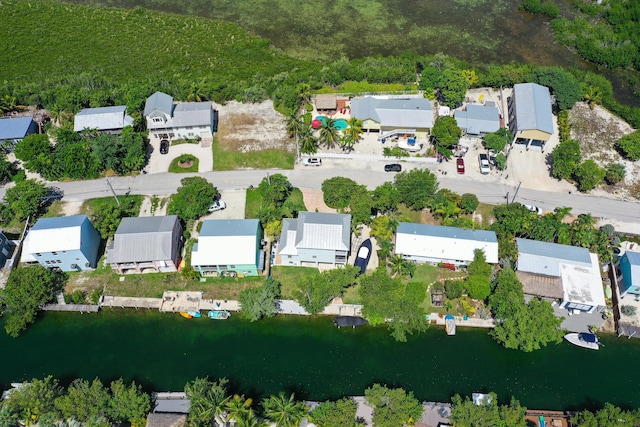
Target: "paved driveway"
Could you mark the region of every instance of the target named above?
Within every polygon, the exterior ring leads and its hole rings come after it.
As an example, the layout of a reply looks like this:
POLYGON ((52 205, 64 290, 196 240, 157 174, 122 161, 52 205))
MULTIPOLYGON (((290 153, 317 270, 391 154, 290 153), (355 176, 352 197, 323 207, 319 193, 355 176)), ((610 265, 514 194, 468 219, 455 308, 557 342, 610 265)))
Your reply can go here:
POLYGON ((202 220, 213 219, 244 219, 246 200, 246 190, 230 189, 228 190, 221 190, 221 199, 226 203, 227 207, 226 209, 208 214, 203 217, 202 220))
POLYGON ((149 158, 149 162, 146 168, 147 173, 152 174, 167 172, 172 161, 176 158, 184 154, 189 154, 193 155, 199 159, 199 163, 198 172, 208 172, 213 170, 213 153, 211 147, 203 147, 199 144, 182 144, 170 146, 168 154, 164 155, 160 154, 159 147, 160 143, 160 139, 150 136, 150 140, 151 152, 149 158))

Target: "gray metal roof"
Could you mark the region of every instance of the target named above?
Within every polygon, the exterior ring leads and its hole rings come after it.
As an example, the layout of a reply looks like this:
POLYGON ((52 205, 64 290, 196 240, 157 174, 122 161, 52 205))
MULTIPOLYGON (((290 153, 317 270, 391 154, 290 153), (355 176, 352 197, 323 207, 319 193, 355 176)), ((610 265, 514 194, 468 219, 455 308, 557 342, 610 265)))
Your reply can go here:
POLYGON ((467 105, 466 111, 454 111, 454 117, 459 127, 466 130, 468 134, 477 135, 490 133, 499 130, 500 126, 500 122, 498 109, 494 107, 478 105, 467 105))
POLYGON ((467 240, 492 242, 497 243, 497 238, 495 232, 484 230, 472 230, 455 227, 432 225, 412 223, 400 222, 397 228, 397 233, 410 234, 448 238, 467 240))
POLYGON ((46 218, 42 218, 38 220, 31 230, 35 230, 54 229, 76 227, 80 226, 84 221, 88 220, 88 215, 78 215, 76 216, 56 217, 46 218))
POLYGON ((345 214, 321 213, 313 212, 299 212, 296 233, 296 248, 302 248, 340 250, 349 250, 350 246, 351 222, 351 214, 345 214))
POLYGON ((115 234, 112 248, 108 253, 108 263, 114 263, 152 261, 168 260, 172 258, 173 240, 173 230, 178 220, 177 215, 166 216, 123 218, 115 234))
POLYGON ((361 120, 371 119, 379 123, 383 126, 414 128, 431 128, 433 125, 433 112, 430 100, 423 98, 387 99, 368 97, 363 98, 353 98, 351 101, 351 115, 361 120))
POLYGON ((20 117, 16 118, 6 118, 0 119, 0 140, 20 139, 26 136, 33 121, 32 117, 20 117))
POLYGON ((198 102, 180 103, 176 105, 173 114, 173 126, 176 127, 199 126, 212 126, 212 103, 208 101, 203 102, 198 102))
POLYGON ((640 252, 626 251, 623 256, 627 255, 626 256, 628 260, 630 265, 639 266, 640 266, 640 252))
POLYGON ((514 85, 513 92, 515 107, 517 130, 539 130, 550 134, 554 134, 553 127, 553 119, 550 93, 548 88, 534 83, 523 83, 514 85))
POLYGON ((292 248, 288 248, 288 245, 295 247, 295 238, 293 238, 294 241, 290 242, 288 238, 290 234, 295 237, 295 230, 297 229, 298 219, 283 218, 282 223, 282 229, 280 239, 278 246, 278 253, 282 253, 283 251, 288 252, 292 250, 292 248), (289 233, 290 230, 293 233, 289 233))
POLYGON ((520 271, 557 277, 561 275, 560 264, 567 264, 571 265, 591 268, 592 265, 589 250, 585 248, 526 239, 517 238, 516 242, 519 253, 517 264, 517 269, 520 271))
POLYGON ((206 236, 255 236, 259 226, 259 219, 224 220, 204 220, 199 234, 201 237, 206 236))
POLYGON ((172 114, 173 108, 173 97, 167 94, 158 91, 154 93, 154 94, 147 98, 145 105, 144 114, 145 117, 156 111, 162 112, 169 116, 173 115, 172 114))
POLYGON ((127 126, 133 125, 133 118, 125 114, 126 106, 110 106, 112 107, 88 108, 84 109, 75 115, 74 122, 74 131, 79 132, 85 129, 112 130, 122 129, 127 126))

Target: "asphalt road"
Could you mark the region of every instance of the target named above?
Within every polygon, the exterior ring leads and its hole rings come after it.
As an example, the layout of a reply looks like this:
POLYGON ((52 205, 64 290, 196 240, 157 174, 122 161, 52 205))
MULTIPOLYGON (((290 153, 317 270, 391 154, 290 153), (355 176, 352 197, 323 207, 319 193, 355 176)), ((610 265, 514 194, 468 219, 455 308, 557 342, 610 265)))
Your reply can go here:
MULTIPOLYGON (((114 177, 109 179, 116 194, 121 195, 128 193, 135 194, 165 196, 174 193, 179 186, 182 177, 198 175, 204 177, 220 189, 240 189, 258 185, 267 174, 281 173, 288 177, 293 186, 304 188, 320 188, 323 181, 337 175, 348 177, 372 189, 384 182, 394 179, 392 173, 379 172, 368 169, 350 170, 319 167, 281 171, 277 170, 245 170, 201 173, 197 174, 180 174, 164 173, 131 177, 114 177)), ((640 222, 640 206, 638 202, 614 200, 583 195, 578 193, 558 193, 522 188, 517 189, 512 186, 496 183, 480 182, 461 176, 438 176, 441 187, 446 187, 460 194, 467 193, 475 193, 481 202, 492 204, 504 203, 508 193, 510 202, 515 201, 538 206, 545 210, 552 210, 557 207, 571 207, 574 214, 590 213, 594 216, 631 223, 640 222)), ((88 181, 60 182, 48 183, 64 191, 64 200, 73 201, 81 201, 93 198, 110 196, 111 192, 104 179, 88 181)), ((5 188, 0 188, 0 196, 4 198, 5 188)))

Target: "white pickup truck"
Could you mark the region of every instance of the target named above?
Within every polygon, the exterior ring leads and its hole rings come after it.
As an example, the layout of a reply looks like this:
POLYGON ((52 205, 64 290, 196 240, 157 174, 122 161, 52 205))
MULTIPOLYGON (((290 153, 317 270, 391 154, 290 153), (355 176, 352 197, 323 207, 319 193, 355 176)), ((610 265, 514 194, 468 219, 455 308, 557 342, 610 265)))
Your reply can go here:
POLYGON ((487 154, 479 154, 479 160, 480 170, 481 174, 489 174, 490 172, 490 166, 489 159, 487 154))

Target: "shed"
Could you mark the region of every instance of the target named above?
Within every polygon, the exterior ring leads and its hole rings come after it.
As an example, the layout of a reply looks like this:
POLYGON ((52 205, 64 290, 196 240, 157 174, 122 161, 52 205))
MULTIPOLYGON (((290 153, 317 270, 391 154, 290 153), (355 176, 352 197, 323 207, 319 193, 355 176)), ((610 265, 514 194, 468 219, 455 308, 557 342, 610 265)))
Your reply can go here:
POLYGON ((335 94, 319 94, 315 96, 315 104, 317 110, 335 110, 337 107, 337 98, 335 94))
POLYGON ((74 131, 79 132, 85 129, 96 129, 100 131, 115 133, 121 132, 124 127, 133 125, 134 119, 130 116, 126 115, 126 106, 110 106, 112 107, 89 108, 84 109, 75 115, 74 122, 74 131))

